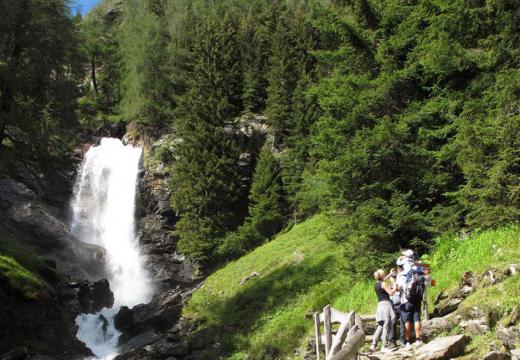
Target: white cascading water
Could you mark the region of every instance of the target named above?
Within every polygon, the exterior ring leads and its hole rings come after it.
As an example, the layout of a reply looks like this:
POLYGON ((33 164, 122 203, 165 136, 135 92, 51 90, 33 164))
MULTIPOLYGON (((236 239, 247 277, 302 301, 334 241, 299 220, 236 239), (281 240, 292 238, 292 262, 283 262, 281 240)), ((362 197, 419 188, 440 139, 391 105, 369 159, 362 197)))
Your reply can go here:
POLYGON ((120 334, 114 327, 114 317, 121 306, 133 306, 151 301, 152 288, 143 268, 142 260, 138 250, 138 240, 135 233, 135 200, 139 162, 142 150, 141 148, 123 144, 118 138, 103 138, 100 145, 91 147, 85 155, 75 187, 75 193, 72 205, 73 216, 71 226, 72 231, 81 241, 102 246, 106 249, 108 274, 111 289, 114 294, 115 303, 112 309, 103 308, 99 314, 81 314, 75 319, 79 329, 76 337, 86 344, 98 358, 111 359, 118 353, 118 341, 120 334))

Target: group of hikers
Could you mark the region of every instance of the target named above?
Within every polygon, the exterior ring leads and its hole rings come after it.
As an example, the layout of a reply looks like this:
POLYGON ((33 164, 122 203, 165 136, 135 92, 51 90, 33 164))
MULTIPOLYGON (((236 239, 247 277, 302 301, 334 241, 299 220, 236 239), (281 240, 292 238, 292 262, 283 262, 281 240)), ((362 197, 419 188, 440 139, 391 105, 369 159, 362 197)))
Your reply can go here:
MULTIPOLYGON (((415 333, 415 344, 421 345, 421 311, 426 299, 426 287, 436 285, 431 277, 428 265, 415 260, 413 250, 405 250, 396 262, 396 267, 392 269, 388 275, 381 269, 377 270, 374 275, 376 281, 375 290, 378 300, 378 305, 376 313, 376 322, 377 326, 370 350, 375 352, 378 342, 382 338, 382 345, 381 352, 387 352, 397 347, 398 334, 397 329, 399 323, 400 331, 399 341, 401 346, 407 349, 411 348, 412 326, 415 333)), ((427 308, 425 314, 427 315, 427 308)))

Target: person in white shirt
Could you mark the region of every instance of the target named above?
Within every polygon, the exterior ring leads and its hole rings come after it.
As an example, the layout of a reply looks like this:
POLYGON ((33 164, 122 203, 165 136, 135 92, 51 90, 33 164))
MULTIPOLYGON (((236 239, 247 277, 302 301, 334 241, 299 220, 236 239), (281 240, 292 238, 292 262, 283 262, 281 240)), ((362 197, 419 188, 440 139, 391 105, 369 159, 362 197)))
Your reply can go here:
POLYGON ((403 251, 401 256, 397 259, 396 265, 401 266, 403 266, 403 270, 405 274, 408 274, 409 272, 413 267, 415 262, 414 257, 414 252, 410 249, 403 251))
POLYGON ((402 272, 398 273, 396 281, 398 291, 400 291, 401 299, 400 311, 402 324, 404 323, 405 331, 404 337, 405 339, 405 347, 407 348, 411 347, 411 342, 410 344, 412 321, 413 322, 417 341, 416 343, 421 344, 420 340, 422 327, 421 326, 421 300, 417 303, 411 303, 407 298, 408 285, 407 278, 408 272, 404 267, 402 272))
MULTIPOLYGON (((405 344, 404 331, 405 324, 401 320, 400 310, 401 300, 401 296, 399 291, 395 291, 394 295, 391 296, 391 299, 396 317, 393 319, 392 326, 390 336, 393 346, 397 346, 397 340, 399 339, 401 344, 403 345, 405 344), (397 327, 398 322, 400 323, 399 330, 399 334, 398 336, 397 327)), ((397 274, 403 270, 403 266, 398 266, 390 272, 390 279, 392 288, 397 289, 396 282, 397 278, 397 274)))

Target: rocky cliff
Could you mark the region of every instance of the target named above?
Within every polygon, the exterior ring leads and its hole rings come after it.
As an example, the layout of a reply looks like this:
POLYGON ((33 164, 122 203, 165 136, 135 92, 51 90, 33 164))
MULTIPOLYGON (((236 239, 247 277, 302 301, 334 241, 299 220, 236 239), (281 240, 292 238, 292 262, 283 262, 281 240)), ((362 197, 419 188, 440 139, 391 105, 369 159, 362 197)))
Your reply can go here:
POLYGON ((67 211, 73 183, 73 172, 57 171, 49 174, 41 171, 37 166, 20 165, 16 172, 0 179, 0 269, 0 323, 0 354, 17 347, 20 354, 25 352, 57 356, 68 359, 92 354, 75 336, 76 332, 74 318, 81 311, 80 298, 81 288, 86 286, 89 280, 98 279, 104 276, 104 250, 99 247, 81 243, 69 231, 67 223, 67 211))
POLYGON ((190 288, 198 280, 199 270, 198 264, 186 258, 177 252, 177 240, 173 233, 178 215, 170 206, 170 192, 171 182, 169 169, 174 165, 175 145, 181 140, 173 133, 158 129, 139 129, 139 138, 136 134, 138 130, 130 125, 124 138, 125 142, 133 142, 143 146, 143 155, 140 166, 137 201, 137 229, 141 246, 141 253, 146 257, 146 269, 150 277, 156 284, 158 291, 171 289, 179 285, 183 288, 190 288))

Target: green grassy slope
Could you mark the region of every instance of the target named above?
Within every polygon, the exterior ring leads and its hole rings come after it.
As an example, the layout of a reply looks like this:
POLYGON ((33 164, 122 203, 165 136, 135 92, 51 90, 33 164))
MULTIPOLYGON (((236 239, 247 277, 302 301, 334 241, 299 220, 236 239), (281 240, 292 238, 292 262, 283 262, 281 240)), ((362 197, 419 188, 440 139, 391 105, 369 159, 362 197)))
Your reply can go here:
MULTIPOLYGON (((212 274, 205 282, 204 287, 195 293, 185 310, 185 316, 203 320, 210 333, 220 335, 222 343, 232 359, 261 359, 270 356, 277 358, 299 358, 295 349, 302 351, 306 335, 312 334, 313 324, 312 319, 304 317, 306 313, 319 310, 328 303, 343 311, 356 310, 362 313, 370 313, 374 311, 376 303, 372 290, 373 284, 371 279, 361 282, 355 282, 344 269, 346 260, 343 256, 341 246, 329 240, 328 231, 330 218, 320 215, 296 226, 288 232, 212 274), (261 275, 252 279, 240 286, 240 280, 253 272, 257 272, 261 275)), ((518 259, 520 254, 520 227, 515 225, 473 234, 463 241, 453 237, 445 237, 438 240, 430 260, 438 286, 429 294, 433 298, 439 291, 454 287, 458 284, 461 272, 469 270, 479 273, 489 267, 512 262, 518 259)))

